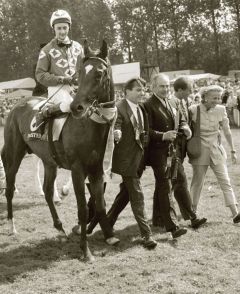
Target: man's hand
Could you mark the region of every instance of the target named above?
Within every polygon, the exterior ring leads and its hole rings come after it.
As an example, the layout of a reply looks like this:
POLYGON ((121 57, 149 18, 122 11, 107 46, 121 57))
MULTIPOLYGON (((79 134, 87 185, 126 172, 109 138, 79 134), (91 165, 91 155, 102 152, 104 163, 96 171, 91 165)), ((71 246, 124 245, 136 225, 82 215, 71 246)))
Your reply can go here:
POLYGON ((163 134, 163 141, 173 141, 175 140, 177 135, 177 131, 173 130, 169 131, 168 131, 164 133, 163 134))
POLYGON ((114 141, 117 143, 119 143, 120 139, 121 141, 122 134, 121 130, 114 130, 114 141))
POLYGON ((187 125, 185 125, 181 127, 181 129, 186 137, 188 141, 192 136, 192 132, 189 126, 187 125))

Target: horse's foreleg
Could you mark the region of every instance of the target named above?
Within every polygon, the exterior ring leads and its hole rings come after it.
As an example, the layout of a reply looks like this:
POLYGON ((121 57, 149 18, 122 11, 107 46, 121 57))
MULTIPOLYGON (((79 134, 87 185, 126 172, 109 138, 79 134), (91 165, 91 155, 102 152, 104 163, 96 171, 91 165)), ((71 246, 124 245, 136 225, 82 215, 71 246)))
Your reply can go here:
POLYGON ((85 178, 84 174, 79 166, 76 166, 72 171, 72 177, 73 185, 76 197, 78 209, 78 217, 79 225, 81 225, 80 240, 80 247, 82 250, 84 255, 84 259, 91 262, 95 260, 88 246, 86 230, 87 225, 88 213, 88 209, 86 201, 85 192, 85 178))
POLYGON ((53 166, 49 166, 45 164, 44 165, 44 180, 43 189, 45 196, 45 198, 49 207, 53 219, 54 225, 54 226, 61 234, 60 233, 61 236, 59 237, 66 237, 65 231, 63 230, 62 223, 59 218, 53 201, 54 186, 54 182, 56 178, 57 170, 57 168, 53 166))
POLYGON ((110 245, 114 245, 118 243, 119 239, 114 237, 113 230, 107 218, 104 197, 104 186, 103 177, 99 176, 101 177, 95 178, 97 177, 89 177, 90 184, 92 195, 93 198, 94 196, 96 207, 96 219, 99 220, 99 223, 104 235, 106 242, 110 245))

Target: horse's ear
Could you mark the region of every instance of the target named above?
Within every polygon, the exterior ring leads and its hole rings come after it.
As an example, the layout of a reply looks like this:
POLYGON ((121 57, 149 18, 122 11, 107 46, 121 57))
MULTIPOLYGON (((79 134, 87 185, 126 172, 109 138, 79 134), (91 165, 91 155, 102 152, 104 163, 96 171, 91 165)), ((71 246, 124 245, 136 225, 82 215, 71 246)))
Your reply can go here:
POLYGON ((88 42, 85 38, 84 43, 84 47, 83 45, 84 49, 84 56, 86 57, 90 55, 91 54, 91 50, 88 44, 88 42))
POLYGON ((105 59, 108 55, 108 46, 106 41, 104 40, 103 39, 102 44, 100 51, 100 54, 101 58, 105 59))

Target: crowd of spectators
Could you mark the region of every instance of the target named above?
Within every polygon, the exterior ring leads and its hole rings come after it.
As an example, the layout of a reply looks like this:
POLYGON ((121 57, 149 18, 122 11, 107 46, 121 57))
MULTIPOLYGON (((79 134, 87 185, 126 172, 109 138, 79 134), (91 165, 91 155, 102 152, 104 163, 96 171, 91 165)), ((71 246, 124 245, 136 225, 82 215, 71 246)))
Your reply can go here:
POLYGON ((17 99, 9 99, 5 98, 0 100, 0 125, 4 125, 5 123, 6 117, 7 119, 8 114, 12 108, 13 106, 17 101, 17 99))
MULTIPOLYGON (((231 126, 235 126, 237 124, 234 120, 234 114, 237 110, 237 114, 240 110, 240 81, 225 81, 225 82, 217 80, 200 80, 195 82, 194 81, 193 93, 189 97, 189 104, 198 104, 200 101, 200 96, 199 91, 201 87, 213 84, 216 84, 224 88, 224 92, 222 98, 222 102, 226 107, 231 126)), ((15 98, 2 98, 0 101, 0 125, 4 125, 9 112, 13 106, 19 99, 15 98)), ((115 92, 116 101, 121 100, 124 96, 124 91, 118 88, 115 92)), ((150 97, 151 94, 149 88, 146 88, 146 99, 150 97)), ((173 88, 172 91, 173 93, 173 88)))

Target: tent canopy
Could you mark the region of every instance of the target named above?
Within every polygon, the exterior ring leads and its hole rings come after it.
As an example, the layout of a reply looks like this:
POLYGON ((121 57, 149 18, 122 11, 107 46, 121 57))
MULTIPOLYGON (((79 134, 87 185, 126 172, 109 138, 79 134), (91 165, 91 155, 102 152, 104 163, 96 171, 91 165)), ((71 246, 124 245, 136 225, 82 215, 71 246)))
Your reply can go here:
POLYGON ((25 78, 23 79, 14 80, 10 81, 2 82, 0 84, 0 89, 19 89, 34 88, 36 84, 34 79, 32 78, 25 78))
POLYGON ((135 62, 133 63, 128 63, 124 64, 114 65, 111 66, 112 70, 113 80, 114 84, 122 84, 126 83, 129 79, 136 77, 140 77, 140 64, 139 62, 135 62))
POLYGON ((209 79, 215 80, 219 78, 221 76, 219 75, 218 75, 210 73, 203 73, 201 74, 189 75, 190 78, 194 80, 209 79))
MULTIPOLYGON (((184 76, 185 76, 193 80, 193 81, 204 80, 210 80, 208 79, 214 80, 218 79, 222 76, 210 73, 202 73, 200 74, 185 75, 181 75, 182 78, 184 76)), ((179 75, 178 77, 177 77, 170 81, 174 82, 177 78, 181 77, 179 75)))

